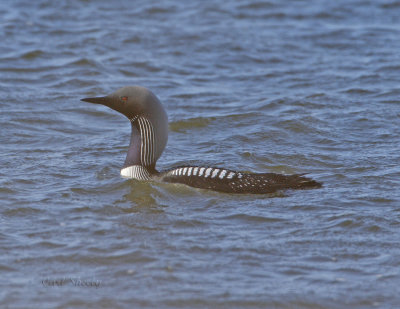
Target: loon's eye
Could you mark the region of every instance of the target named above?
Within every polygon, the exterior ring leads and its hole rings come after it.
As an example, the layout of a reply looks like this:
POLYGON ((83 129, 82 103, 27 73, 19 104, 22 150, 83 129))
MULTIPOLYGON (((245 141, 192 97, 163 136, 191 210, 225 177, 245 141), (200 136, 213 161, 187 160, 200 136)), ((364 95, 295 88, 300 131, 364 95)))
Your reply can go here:
POLYGON ((121 101, 125 102, 129 99, 128 98, 127 96, 123 96, 119 98, 121 99, 121 101))

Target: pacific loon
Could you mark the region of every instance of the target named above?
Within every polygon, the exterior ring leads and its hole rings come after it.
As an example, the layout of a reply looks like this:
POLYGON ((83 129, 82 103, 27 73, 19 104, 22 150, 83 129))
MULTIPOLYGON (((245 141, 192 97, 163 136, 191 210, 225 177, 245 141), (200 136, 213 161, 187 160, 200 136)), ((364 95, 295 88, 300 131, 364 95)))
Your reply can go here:
POLYGON ((159 99, 148 89, 138 86, 128 86, 119 89, 112 94, 102 97, 85 98, 81 101, 104 105, 125 115, 131 121, 131 134, 130 143, 125 161, 121 173, 122 177, 150 181, 159 181, 171 183, 180 183, 193 187, 229 193, 242 193, 265 194, 287 189, 304 189, 321 187, 320 183, 301 174, 286 175, 271 173, 247 173, 230 170, 224 168, 188 165, 175 168, 160 172, 156 170, 156 163, 165 148, 168 137, 168 120, 167 115, 159 99))

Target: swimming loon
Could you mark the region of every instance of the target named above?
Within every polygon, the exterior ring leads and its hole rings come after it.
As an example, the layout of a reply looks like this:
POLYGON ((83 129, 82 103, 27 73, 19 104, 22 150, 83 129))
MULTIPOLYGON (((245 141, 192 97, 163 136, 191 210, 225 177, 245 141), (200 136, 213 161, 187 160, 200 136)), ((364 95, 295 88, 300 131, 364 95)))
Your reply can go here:
POLYGON ((168 137, 168 120, 167 115, 159 99, 149 90, 140 86, 126 86, 111 94, 103 97, 95 97, 80 99, 86 102, 104 105, 125 115, 131 121, 131 134, 129 147, 125 162, 121 171, 121 175, 126 178, 131 178, 139 180, 151 180, 172 183, 180 183, 193 187, 229 193, 243 193, 264 194, 286 189, 301 189, 322 187, 320 183, 304 176, 304 174, 285 175, 270 173, 247 173, 230 170, 223 168, 187 165, 160 172, 156 171, 156 163, 165 148, 168 137))

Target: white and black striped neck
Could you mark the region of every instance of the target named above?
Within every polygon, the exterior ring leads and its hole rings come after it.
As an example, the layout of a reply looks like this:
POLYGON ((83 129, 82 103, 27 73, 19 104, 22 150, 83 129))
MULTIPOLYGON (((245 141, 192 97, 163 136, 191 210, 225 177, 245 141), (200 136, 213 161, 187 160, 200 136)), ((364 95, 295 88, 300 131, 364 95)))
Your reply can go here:
POLYGON ((150 120, 145 116, 135 116, 131 121, 131 136, 130 143, 124 165, 124 168, 131 166, 142 166, 147 169, 151 172, 155 171, 156 160, 158 159, 157 155, 157 149, 156 132, 154 127, 150 120))

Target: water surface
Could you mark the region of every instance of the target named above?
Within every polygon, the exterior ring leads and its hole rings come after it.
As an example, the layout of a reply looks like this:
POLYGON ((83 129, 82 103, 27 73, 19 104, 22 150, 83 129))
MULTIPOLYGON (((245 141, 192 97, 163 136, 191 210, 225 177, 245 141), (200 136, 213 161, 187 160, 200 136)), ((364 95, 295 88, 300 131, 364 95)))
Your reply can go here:
POLYGON ((400 3, 396 1, 226 1, 217 5, 214 1, 181 2, 177 1, 20 1, 3 1, 0 5, 0 96, 1 100, 0 239, 0 305, 5 308, 133 308, 241 308, 245 307, 290 308, 394 308, 399 306, 400 264, 400 166, 399 144, 400 126, 400 3), (112 110, 78 101, 83 97, 107 94, 124 85, 140 85, 150 88, 164 104, 170 119, 169 143, 157 166, 161 169, 188 163, 204 164, 254 172, 305 173, 324 183, 323 189, 280 193, 273 196, 237 195, 223 194, 180 186, 123 180, 118 174, 126 154, 130 131, 129 121, 112 110))

